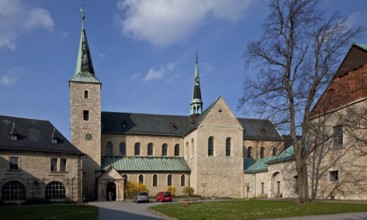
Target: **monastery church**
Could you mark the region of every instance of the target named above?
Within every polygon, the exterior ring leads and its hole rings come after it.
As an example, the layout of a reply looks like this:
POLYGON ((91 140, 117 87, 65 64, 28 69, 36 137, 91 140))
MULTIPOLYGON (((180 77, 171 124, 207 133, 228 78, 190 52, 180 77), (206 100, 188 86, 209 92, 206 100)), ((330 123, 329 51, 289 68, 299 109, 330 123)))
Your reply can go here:
MULTIPOLYGON (((201 95, 198 56, 194 67, 192 99, 187 103, 189 115, 166 115, 125 112, 110 112, 101 110, 101 82, 98 78, 98 71, 94 70, 83 18, 75 73, 69 81, 70 105, 71 143, 48 121, 7 116, 0 116, 0 201, 20 201, 30 199, 45 199, 53 201, 72 201, 93 200, 106 201, 108 192, 113 191, 113 200, 120 201, 124 199, 124 186, 128 181, 144 183, 152 196, 170 186, 176 188, 176 195, 183 195, 184 187, 192 187, 196 194, 206 197, 221 197, 240 198, 273 197, 293 198, 297 197, 297 177, 294 167, 293 148, 286 146, 284 138, 270 120, 239 118, 235 116, 222 97, 218 98, 205 109, 201 95)), ((325 181, 320 183, 320 187, 329 186, 331 182, 325 181)), ((326 190, 319 198, 329 198, 326 190)), ((334 175, 338 169, 333 166, 334 175)))

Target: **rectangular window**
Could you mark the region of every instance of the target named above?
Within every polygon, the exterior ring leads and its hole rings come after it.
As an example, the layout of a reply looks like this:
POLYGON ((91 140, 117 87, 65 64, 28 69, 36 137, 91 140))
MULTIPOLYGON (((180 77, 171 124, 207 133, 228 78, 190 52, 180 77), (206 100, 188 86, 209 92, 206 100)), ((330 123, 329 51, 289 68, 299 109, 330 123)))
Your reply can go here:
POLYGON ((67 171, 66 167, 67 161, 67 159, 63 158, 60 160, 60 172, 66 172, 67 171))
POLYGON ((261 194, 264 194, 264 182, 261 182, 261 194))
POLYGON ((19 157, 10 157, 10 170, 19 170, 19 157))
POLYGON ((83 113, 83 120, 88 121, 89 119, 89 111, 88 110, 84 110, 83 113))
POLYGON ((329 171, 330 181, 333 182, 337 182, 339 179, 338 171, 329 171))
POLYGON ((51 172, 57 172, 57 158, 51 158, 51 172))
POLYGON ((341 125, 336 125, 338 126, 334 126, 333 129, 334 146, 335 147, 339 147, 343 145, 343 126, 341 125))

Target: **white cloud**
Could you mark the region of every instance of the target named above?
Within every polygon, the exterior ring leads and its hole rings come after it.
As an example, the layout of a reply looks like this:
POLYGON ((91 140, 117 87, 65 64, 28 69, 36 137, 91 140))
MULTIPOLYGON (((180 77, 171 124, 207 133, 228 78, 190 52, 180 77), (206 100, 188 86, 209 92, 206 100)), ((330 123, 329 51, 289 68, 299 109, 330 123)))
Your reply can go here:
POLYGON ((348 28, 346 29, 350 29, 352 28, 356 25, 358 25, 361 19, 362 15, 362 13, 361 12, 357 12, 355 13, 354 13, 348 16, 344 23, 343 24, 348 28))
POLYGON ((175 64, 171 63, 168 64, 157 69, 151 68, 145 76, 143 81, 160 80, 171 81, 175 76, 171 74, 172 72, 175 68, 175 64))
POLYGON ((17 37, 21 34, 32 31, 36 29, 42 28, 47 30, 51 32, 54 26, 54 22, 50 14, 47 10, 37 7, 32 7, 25 4, 23 0, 0 0, 0 47, 7 47, 11 49, 15 49, 16 45, 15 41, 17 37))
POLYGON ((123 33, 139 40, 147 41, 156 46, 163 47, 176 43, 192 34, 196 30, 205 23, 205 20, 211 17, 235 22, 244 16, 244 12, 250 5, 253 0, 203 0, 199 1, 195 0, 119 0, 117 5, 124 15, 119 21, 123 33))
POLYGON ((16 84, 16 83, 20 78, 20 72, 21 72, 20 68, 15 68, 8 70, 8 72, 0 76, 0 85, 9 86, 16 84))

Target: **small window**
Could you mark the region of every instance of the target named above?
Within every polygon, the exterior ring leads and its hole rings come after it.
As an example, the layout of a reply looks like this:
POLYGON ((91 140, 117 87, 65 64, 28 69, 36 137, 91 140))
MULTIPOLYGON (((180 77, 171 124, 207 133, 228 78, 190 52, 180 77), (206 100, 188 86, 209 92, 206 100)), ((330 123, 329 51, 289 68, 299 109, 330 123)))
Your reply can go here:
POLYGON ((155 188, 157 185, 157 176, 155 173, 153 176, 153 180, 152 184, 155 188))
POLYGON ((264 158, 265 154, 265 147, 261 147, 260 152, 260 158, 264 158))
POLYGON ((135 143, 134 150, 134 155, 136 156, 140 156, 140 143, 135 143))
POLYGON ((214 150, 214 142, 213 138, 214 139, 213 137, 209 137, 208 142, 208 156, 213 156, 214 150))
POLYGON ((330 177, 330 181, 333 182, 337 182, 339 180, 339 176, 338 171, 330 171, 329 173, 330 177))
POLYGON ((181 186, 185 186, 185 175, 181 175, 181 186))
POLYGON ((174 150, 174 156, 180 156, 180 145, 178 144, 176 144, 174 150))
POLYGON ((167 178, 167 186, 172 186, 172 175, 168 175, 167 178))
POLYGON ((60 172, 66 172, 67 171, 66 167, 67 163, 67 159, 63 158, 60 160, 60 172))
POLYGON ((336 125, 338 126, 334 126, 333 129, 334 146, 337 147, 339 147, 343 145, 343 126, 341 125, 336 125))
POLYGON ((153 156, 153 145, 154 144, 150 143, 148 145, 148 156, 153 156))
POLYGON ((261 194, 264 194, 264 182, 261 182, 261 194))
POLYGON ((277 147, 274 147, 272 151, 272 156, 276 156, 277 155, 277 151, 278 151, 277 147))
POLYGON ((57 158, 51 158, 51 172, 57 172, 57 158))
POLYGON ((252 158, 252 153, 253 149, 250 145, 247 150, 247 158, 252 158))
POLYGON ((231 156, 231 139, 229 136, 226 140, 226 156, 231 156))
POLYGON ((125 142, 121 142, 120 145, 120 156, 126 156, 126 146, 125 142))
POLYGON ((87 98, 85 99, 89 98, 89 94, 87 90, 85 90, 84 93, 84 98, 87 98))
POLYGON ((19 170, 19 157, 10 157, 10 170, 19 170))
POLYGON ((162 147, 162 156, 167 156, 168 154, 168 148, 167 144, 163 144, 162 147))
POLYGON ((139 175, 138 179, 139 183, 142 183, 143 185, 144 181, 144 176, 143 175, 139 175))
POLYGON ((84 110, 83 113, 83 120, 88 121, 89 119, 89 111, 88 110, 84 110))
POLYGON ((113 146, 112 142, 108 141, 106 145, 106 156, 112 156, 113 154, 113 146))

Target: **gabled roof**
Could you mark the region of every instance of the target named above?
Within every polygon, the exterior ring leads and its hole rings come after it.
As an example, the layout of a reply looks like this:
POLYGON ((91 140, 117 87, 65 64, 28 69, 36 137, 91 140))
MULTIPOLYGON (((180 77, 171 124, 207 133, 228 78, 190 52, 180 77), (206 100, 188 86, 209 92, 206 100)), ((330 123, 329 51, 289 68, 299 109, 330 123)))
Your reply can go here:
POLYGON ((144 172, 152 171, 157 172, 161 171, 166 172, 189 172, 191 171, 188 165, 185 160, 181 157, 125 157, 111 156, 107 156, 102 158, 102 166, 101 166, 103 170, 107 170, 111 165, 118 171, 124 171, 128 172, 135 171, 146 171, 144 172))
POLYGON ((337 71, 334 78, 342 76, 353 70, 354 70, 362 66, 367 63, 367 45, 363 44, 353 44, 349 50, 337 71))
POLYGON ((42 120, 21 118, 17 117, 7 116, 0 115, 0 151, 20 151, 43 152, 56 153, 79 154, 83 154, 74 146, 48 121, 42 120), (17 140, 10 140, 10 134, 16 129, 17 140), (52 143, 51 138, 57 139, 57 143, 52 143))
POLYGON ((145 114, 135 113, 126 113, 106 112, 102 112, 102 133, 120 133, 129 134, 150 135, 173 136, 183 136, 190 123, 190 117, 186 116, 164 115, 145 114))
POLYGON ((254 119, 242 118, 238 118, 239 121, 244 128, 243 137, 246 140, 270 140, 279 141, 283 140, 282 136, 279 132, 276 127, 270 120, 262 119, 254 119))

